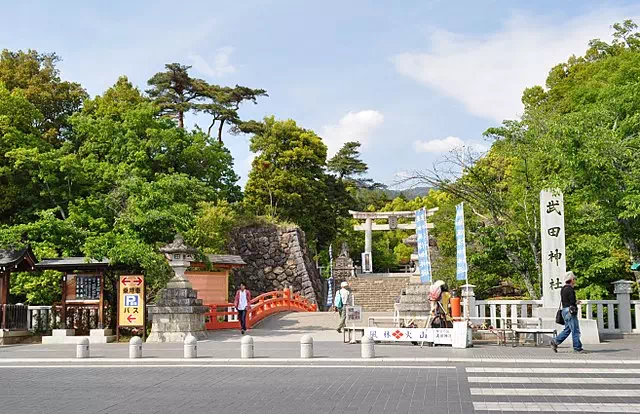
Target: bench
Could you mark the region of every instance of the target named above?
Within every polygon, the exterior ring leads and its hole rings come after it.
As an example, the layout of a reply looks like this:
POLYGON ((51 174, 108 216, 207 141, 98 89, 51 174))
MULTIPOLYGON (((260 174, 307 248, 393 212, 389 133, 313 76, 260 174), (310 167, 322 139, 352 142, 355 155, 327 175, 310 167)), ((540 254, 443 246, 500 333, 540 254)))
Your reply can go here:
POLYGON ((516 348, 519 344, 521 335, 532 335, 534 338, 534 346, 537 346, 542 343, 542 335, 551 335, 555 336, 557 333, 556 329, 550 328, 542 328, 542 320, 539 318, 523 318, 518 320, 516 324, 513 324, 510 320, 506 320, 506 327, 512 334, 512 346, 516 348))

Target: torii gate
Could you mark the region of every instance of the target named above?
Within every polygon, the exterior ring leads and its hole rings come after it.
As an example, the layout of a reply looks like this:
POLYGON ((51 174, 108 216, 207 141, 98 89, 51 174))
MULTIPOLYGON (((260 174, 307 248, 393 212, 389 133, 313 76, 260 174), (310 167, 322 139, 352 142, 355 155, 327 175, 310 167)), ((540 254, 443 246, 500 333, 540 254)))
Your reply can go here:
MULTIPOLYGON (((415 215, 415 211, 402 211, 380 212, 371 212, 349 211, 354 219, 365 220, 364 224, 355 225, 353 230, 365 232, 365 250, 364 255, 372 256, 372 237, 373 231, 408 230, 416 230, 415 215), (383 219, 389 220, 387 224, 374 224, 372 220, 383 219), (413 220, 409 223, 398 223, 398 218, 410 218, 413 220)), ((438 209, 437 207, 427 210, 427 216, 433 216, 438 209)), ((427 229, 435 227, 433 223, 427 223, 427 229)), ((365 272, 364 259, 363 261, 363 272, 365 272)), ((372 272, 371 265, 368 272, 372 272)))

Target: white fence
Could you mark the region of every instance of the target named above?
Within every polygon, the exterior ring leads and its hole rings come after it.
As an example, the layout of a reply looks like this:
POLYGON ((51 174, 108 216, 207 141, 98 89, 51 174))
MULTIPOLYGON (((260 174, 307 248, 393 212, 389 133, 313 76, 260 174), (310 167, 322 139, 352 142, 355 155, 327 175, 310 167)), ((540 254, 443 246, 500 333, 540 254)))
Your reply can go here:
MULTIPOLYGON (((640 333, 640 300, 630 301, 631 289, 633 282, 625 281, 614 282, 617 299, 613 300, 581 300, 578 309, 578 318, 596 320, 599 333, 606 334, 640 333)), ((509 320, 515 323, 520 319, 536 317, 536 309, 542 306, 542 300, 487 300, 475 301, 472 285, 465 290, 463 286, 463 296, 467 297, 471 309, 470 318, 480 323, 484 323, 496 328, 503 328, 503 321, 509 320)), ((466 304, 467 300, 462 300, 463 314, 467 315, 466 304)))

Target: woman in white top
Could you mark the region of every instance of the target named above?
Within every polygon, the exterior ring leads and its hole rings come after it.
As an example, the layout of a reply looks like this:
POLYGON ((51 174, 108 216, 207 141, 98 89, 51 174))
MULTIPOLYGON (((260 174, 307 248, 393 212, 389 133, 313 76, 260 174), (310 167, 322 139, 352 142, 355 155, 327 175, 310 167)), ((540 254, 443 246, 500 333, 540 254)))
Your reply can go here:
POLYGON ((251 293, 246 287, 245 283, 240 283, 240 289, 236 293, 234 301, 234 305, 238 312, 238 317, 240 322, 241 328, 241 333, 243 334, 247 331, 246 322, 246 315, 248 310, 249 312, 252 298, 251 293))

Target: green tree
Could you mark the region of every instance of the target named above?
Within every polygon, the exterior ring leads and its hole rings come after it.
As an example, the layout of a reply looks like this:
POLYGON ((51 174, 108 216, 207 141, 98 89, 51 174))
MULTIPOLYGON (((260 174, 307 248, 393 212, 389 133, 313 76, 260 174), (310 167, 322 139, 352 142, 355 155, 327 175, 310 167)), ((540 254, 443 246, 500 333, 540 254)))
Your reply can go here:
POLYGON ((165 64, 166 71, 157 73, 147 81, 150 88, 147 92, 161 108, 163 114, 177 120, 179 128, 184 128, 184 114, 194 109, 197 100, 201 98, 203 92, 207 86, 206 82, 200 79, 195 79, 190 77, 188 72, 191 67, 176 63, 165 64))
POLYGON ((60 58, 54 53, 42 54, 34 50, 12 52, 6 49, 0 53, 0 81, 10 91, 21 91, 23 97, 31 103, 41 114, 35 121, 33 125, 37 127, 43 135, 42 138, 52 143, 60 142, 62 138, 60 133, 68 127, 68 118, 80 108, 87 95, 83 88, 77 83, 70 82, 61 80, 56 64, 60 62, 60 58))
POLYGON ((328 170, 336 174, 339 179, 354 179, 364 174, 368 171, 368 166, 360 158, 360 154, 359 149, 361 145, 358 141, 352 141, 350 142, 346 142, 343 146, 327 163, 328 170))
MULTIPOLYGON (((22 90, 9 91, 0 85, 0 143, 4 152, 0 158, 0 185, 17 201, 11 204, 2 199, 3 216, 0 225, 0 246, 30 242, 39 257, 77 256, 82 255, 98 258, 107 257, 114 263, 120 263, 147 273, 152 293, 170 276, 170 269, 157 249, 158 244, 171 241, 175 232, 196 233, 197 226, 209 224, 200 219, 202 206, 218 202, 239 200, 241 195, 229 150, 200 131, 188 132, 162 116, 159 107, 143 95, 123 76, 116 84, 102 95, 86 101, 83 108, 68 118, 68 125, 62 144, 54 145, 45 140, 33 121, 41 115, 35 106, 26 100, 22 90)), ((34 303, 59 295, 55 277, 47 274, 36 283, 29 275, 14 278, 11 288, 12 293, 34 303)), ((213 244, 215 235, 210 233, 207 243, 213 244)))
POLYGON ((274 117, 266 117, 260 133, 252 136, 250 149, 256 154, 245 190, 245 205, 257 215, 265 214, 298 224, 306 233, 309 241, 315 241, 321 246, 328 246, 328 242, 333 239, 336 230, 334 226, 338 212, 334 210, 334 204, 342 190, 334 180, 330 180, 325 172, 327 148, 320 138, 312 131, 301 128, 293 120, 276 121, 274 117))
POLYGON ((207 134, 211 136, 212 129, 217 125, 217 137, 219 144, 223 143, 222 135, 225 125, 231 126, 234 133, 245 132, 243 127, 246 121, 242 121, 238 113, 241 105, 245 102, 251 102, 257 105, 257 98, 265 96, 268 96, 264 89, 253 89, 246 87, 237 85, 233 88, 216 85, 206 85, 202 91, 202 95, 203 103, 197 104, 196 109, 201 112, 211 115, 212 120, 207 130, 207 134))

